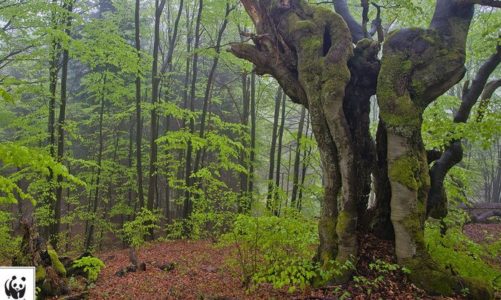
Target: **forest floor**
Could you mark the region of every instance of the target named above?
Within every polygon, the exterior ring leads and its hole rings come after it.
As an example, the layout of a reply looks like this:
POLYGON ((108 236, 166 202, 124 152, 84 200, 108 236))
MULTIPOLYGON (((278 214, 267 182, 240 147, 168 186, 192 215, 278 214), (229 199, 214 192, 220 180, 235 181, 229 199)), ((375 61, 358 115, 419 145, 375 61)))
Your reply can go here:
MULTIPOLYGON (((156 242, 141 248, 137 257, 146 264, 146 271, 130 272, 121 277, 115 274, 120 270, 129 265, 129 253, 127 249, 104 252, 98 255, 106 264, 94 286, 89 291, 89 299, 214 299, 340 299, 343 294, 349 299, 459 299, 462 297, 446 298, 437 298, 431 297, 407 281, 405 275, 400 271, 385 273, 383 280, 374 280, 380 275, 367 266, 378 259, 394 263, 393 246, 391 242, 379 240, 372 236, 365 236, 361 242, 361 251, 356 276, 368 279, 361 282, 352 281, 344 285, 322 289, 308 289, 289 294, 286 289, 275 289, 268 285, 259 285, 250 291, 242 285, 241 276, 238 267, 226 263, 232 256, 230 247, 218 247, 210 241, 193 241, 187 240, 156 242), (164 271, 159 266, 173 265, 172 271, 164 271)), ((464 231, 473 239, 479 241, 487 237, 501 238, 501 224, 489 225, 467 225, 464 231)))

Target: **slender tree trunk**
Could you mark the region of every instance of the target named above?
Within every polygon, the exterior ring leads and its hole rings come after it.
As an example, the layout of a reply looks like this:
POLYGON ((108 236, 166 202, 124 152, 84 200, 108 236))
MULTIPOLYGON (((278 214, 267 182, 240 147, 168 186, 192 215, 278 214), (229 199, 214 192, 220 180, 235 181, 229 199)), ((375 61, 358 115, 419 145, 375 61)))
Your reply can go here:
POLYGON ((277 158, 275 178, 275 190, 273 200, 274 213, 277 217, 280 213, 281 203, 277 202, 282 200, 279 197, 280 182, 281 172, 281 164, 282 152, 283 136, 285 127, 286 111, 286 95, 282 93, 281 116, 281 121, 279 130, 278 135, 278 141, 277 158))
POLYGON ((150 155, 149 173, 148 196, 147 208, 152 211, 155 200, 155 193, 157 178, 157 153, 158 151, 156 141, 158 137, 158 118, 156 106, 159 100, 159 94, 160 78, 158 75, 158 58, 160 38, 160 20, 166 0, 155 0, 155 16, 154 33, 153 52, 152 75, 152 97, 151 104, 152 102, 151 118, 150 155))
MULTIPOLYGON (((247 127, 249 125, 250 109, 250 99, 248 91, 248 76, 245 71, 242 75, 242 107, 241 124, 247 127)), ((238 210, 240 213, 248 211, 249 207, 248 198, 249 197, 248 190, 248 182, 249 178, 248 174, 242 173, 240 175, 240 201, 238 210)), ((244 149, 241 151, 240 158, 240 164, 246 168, 247 171, 249 169, 247 150, 249 147, 248 135, 244 134, 242 138, 242 144, 244 149)))
POLYGON ((304 127, 304 123, 306 115, 306 109, 302 106, 301 112, 296 141, 296 147, 294 163, 293 180, 293 187, 291 199, 291 207, 297 208, 296 200, 298 192, 299 186, 299 179, 300 173, 299 175, 300 167, 300 155, 301 141, 303 133, 304 127))
POLYGON ((278 187, 274 186, 273 178, 274 180, 275 160, 276 150, 277 134, 279 125, 279 121, 280 107, 282 100, 282 89, 279 87, 276 94, 275 99, 274 119, 271 140, 269 159, 268 185, 268 191, 266 204, 266 208, 271 211, 273 210, 273 205, 272 200, 274 197, 274 190, 278 187))
MULTIPOLYGON (((212 92, 213 83, 217 68, 219 60, 219 56, 221 51, 221 44, 224 33, 228 23, 228 17, 230 13, 233 9, 227 1, 225 15, 223 22, 219 30, 217 35, 215 48, 216 54, 213 60, 211 69, 210 70, 204 96, 202 113, 201 118, 199 135, 202 140, 205 136, 206 126, 206 120, 209 109, 209 105, 212 92)), ((200 149, 202 150, 197 151, 194 165, 193 170, 194 173, 198 171, 202 158, 202 154, 205 149, 200 149)))
MULTIPOLYGON (((310 158, 311 154, 312 148, 311 146, 308 146, 308 148, 303 156, 302 164, 301 179, 301 184, 299 189, 298 202, 297 207, 299 211, 301 211, 303 202, 302 202, 306 176, 310 158)), ((309 125, 310 121, 309 120, 309 114, 308 114, 306 122, 306 135, 310 140, 311 136, 308 137, 309 125)))
MULTIPOLYGON (((60 43, 54 36, 51 41, 50 51, 49 68, 49 102, 48 125, 48 138, 49 152, 50 156, 56 159, 56 128, 55 117, 57 91, 58 73, 60 50, 60 43)), ((49 169, 48 184, 49 185, 47 198, 45 202, 51 209, 51 211, 55 213, 56 209, 55 204, 55 195, 53 169, 49 169)), ((54 6, 51 12, 51 23, 53 31, 58 29, 58 15, 54 6)), ((48 227, 41 230, 43 237, 52 239, 51 234, 55 228, 56 225, 53 224, 48 227)), ((57 1, 53 0, 51 5, 58 6, 57 1)))
POLYGON ((89 251, 92 245, 94 232, 95 222, 97 211, 99 204, 99 195, 100 185, 102 166, 102 159, 104 147, 103 124, 104 113, 105 103, 105 87, 107 82, 106 73, 103 77, 103 88, 101 98, 101 105, 99 117, 99 145, 97 161, 96 187, 95 190, 94 199, 92 205, 92 217, 93 219, 90 224, 87 234, 85 243, 85 247, 86 251, 89 251))
MULTIPOLYGON (((137 183, 139 203, 139 207, 144 207, 143 173, 142 168, 142 119, 141 96, 141 72, 139 69, 135 81, 135 90, 136 94, 135 98, 136 102, 136 161, 137 183)), ((140 65, 141 57, 140 50, 141 52, 140 39, 140 0, 136 0, 135 5, 135 45, 138 57, 138 65, 140 65)))
MULTIPOLYGON (((129 122, 129 129, 130 127, 129 135, 128 156, 127 161, 127 165, 129 170, 132 170, 133 164, 133 157, 134 133, 134 128, 136 124, 134 124, 134 117, 131 116, 129 122)), ((133 196, 134 190, 133 186, 129 183, 129 186, 127 196, 127 206, 130 207, 132 206, 133 196)), ((125 217, 122 213, 121 215, 120 228, 122 228, 125 221, 125 217)))
POLYGON ((250 108, 251 130, 250 135, 251 141, 250 148, 249 171, 249 177, 248 189, 250 197, 250 201, 249 210, 253 202, 254 184, 254 169, 256 149, 256 80, 256 76, 255 72, 251 72, 250 93, 250 108))
MULTIPOLYGON (((64 154, 64 130, 66 113, 67 95, 67 88, 68 66, 69 58, 68 49, 64 48, 62 55, 61 91, 61 101, 57 126, 58 139, 57 148, 57 161, 62 163, 64 154)), ((56 199, 54 213, 55 223, 51 232, 52 240, 52 245, 56 250, 58 247, 58 234, 60 233, 62 200, 63 189, 62 184, 63 179, 61 175, 57 175, 56 192, 56 199)), ((68 14, 65 18, 65 34, 69 37, 70 33, 71 19, 70 15, 73 9, 73 2, 63 4, 68 14)))
MULTIPOLYGON (((197 17, 196 21, 195 30, 195 41, 193 59, 192 77, 191 81, 190 96, 190 111, 195 112, 196 88, 198 70, 198 50, 200 46, 200 32, 201 22, 203 7, 203 0, 199 0, 197 17)), ((188 141, 186 157, 186 169, 185 174, 186 186, 185 197, 183 207, 183 218, 188 219, 191 215, 193 209, 192 196, 190 190, 191 187, 193 187, 193 179, 191 178, 192 172, 192 157, 193 147, 191 141, 188 141)), ((190 133, 193 135, 195 131, 195 126, 194 119, 190 117, 190 133)), ((192 231, 189 229, 185 228, 185 230, 192 231)))

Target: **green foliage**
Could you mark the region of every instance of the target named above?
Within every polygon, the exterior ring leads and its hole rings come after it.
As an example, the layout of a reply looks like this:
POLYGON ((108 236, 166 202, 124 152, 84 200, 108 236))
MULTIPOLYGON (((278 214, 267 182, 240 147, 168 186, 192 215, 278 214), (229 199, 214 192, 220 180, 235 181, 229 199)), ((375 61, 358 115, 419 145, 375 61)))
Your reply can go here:
POLYGON ((235 213, 231 211, 223 210, 219 211, 207 210, 207 212, 194 212, 191 217, 191 222, 193 226, 192 238, 201 239, 208 238, 214 240, 218 238, 222 234, 226 232, 230 229, 233 222, 235 218, 235 213))
POLYGON ((7 143, 0 143, 0 171, 8 171, 9 176, 0 175, 0 204, 5 203, 17 203, 16 194, 20 199, 29 200, 35 203, 35 193, 27 193, 18 186, 18 182, 23 179, 27 179, 31 182, 28 190, 37 190, 37 187, 46 183, 46 179, 52 171, 53 177, 59 176, 63 176, 71 182, 77 184, 85 184, 75 177, 70 175, 66 167, 56 161, 43 151, 36 149, 30 148, 13 143, 5 142, 7 143))
POLYGON ((102 261, 98 258, 90 256, 86 256, 76 260, 75 260, 72 266, 74 268, 79 268, 83 269, 83 271, 87 273, 87 278, 92 282, 96 281, 101 270, 101 269, 105 267, 105 265, 103 261, 102 261))
POLYGON ((228 245, 235 247, 236 263, 241 268, 244 284, 271 283, 276 289, 287 285, 291 291, 297 288, 303 288, 309 285, 310 281, 319 274, 319 265, 311 261, 315 251, 315 245, 318 241, 318 235, 315 222, 302 217, 299 213, 289 211, 284 217, 268 216, 255 217, 244 215, 238 215, 231 232, 224 235, 221 240, 223 245, 228 245))
POLYGON ((466 217, 464 211, 452 210, 445 220, 448 229, 445 235, 441 235, 440 225, 436 222, 428 222, 425 231, 425 238, 430 254, 435 261, 445 268, 451 269, 456 273, 463 277, 469 277, 477 279, 490 284, 497 289, 501 289, 501 282, 500 278, 501 270, 488 262, 489 258, 498 257, 501 253, 498 248, 500 244, 495 243, 490 246, 481 245, 468 238, 462 231, 462 225, 466 217))
POLYGON ((170 240, 182 239, 186 238, 185 234, 184 233, 184 227, 185 225, 183 220, 174 220, 172 223, 167 225, 166 228, 166 238, 170 240))
POLYGON ((127 242, 126 243, 135 248, 139 247, 144 244, 145 240, 144 238, 152 231, 159 228, 158 224, 160 220, 158 213, 149 210, 145 208, 142 208, 135 218, 135 219, 131 221, 125 222, 121 231, 123 239, 127 242))
MULTIPOLYGON (((485 149, 491 146, 493 141, 498 137, 499 131, 497 129, 501 127, 501 113, 493 111, 486 111, 482 122, 477 122, 475 117, 470 118, 467 123, 454 123, 452 111, 456 111, 460 104, 460 99, 454 96, 445 95, 440 97, 425 110, 423 117, 424 120, 422 128, 423 139, 428 149, 444 149, 452 140, 461 139, 466 139, 470 142, 480 146, 485 149)), ((478 105, 475 105, 471 114, 473 116, 478 115, 478 105)), ((494 107, 496 103, 490 103, 494 107)))
POLYGON ((11 228, 10 224, 12 217, 10 213, 5 211, 0 210, 0 264, 10 262, 13 256, 15 256, 18 251, 20 245, 21 239, 20 237, 13 237, 11 228))

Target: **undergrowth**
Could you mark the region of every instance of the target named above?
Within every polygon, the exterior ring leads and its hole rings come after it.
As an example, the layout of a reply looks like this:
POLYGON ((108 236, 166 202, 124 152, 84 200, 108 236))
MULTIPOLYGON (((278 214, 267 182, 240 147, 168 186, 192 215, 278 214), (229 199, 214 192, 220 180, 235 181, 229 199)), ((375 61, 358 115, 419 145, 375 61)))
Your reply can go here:
POLYGON ((322 272, 319 265, 311 259, 315 254, 318 238, 317 225, 315 221, 304 217, 295 211, 289 210, 283 217, 271 216, 264 216, 256 217, 244 215, 238 215, 231 231, 221 237, 220 244, 234 246, 235 254, 230 263, 238 266, 242 273, 244 285, 252 289, 253 285, 264 283, 270 283, 276 288, 288 287, 290 293, 298 288, 302 289, 309 285, 313 278, 317 276, 332 276, 336 269, 340 274, 342 269, 349 266, 339 266, 330 272, 322 272))
POLYGON ((501 241, 488 244, 478 244, 467 237, 463 232, 462 228, 467 219, 467 215, 461 210, 451 210, 448 216, 441 225, 438 221, 428 222, 425 231, 425 238, 428 249, 433 259, 447 269, 451 270, 453 274, 457 274, 462 277, 472 277, 491 284, 496 290, 501 290, 501 271, 498 266, 494 266, 488 262, 488 257, 499 257, 501 254, 501 241), (444 224, 447 229, 444 235, 444 224))

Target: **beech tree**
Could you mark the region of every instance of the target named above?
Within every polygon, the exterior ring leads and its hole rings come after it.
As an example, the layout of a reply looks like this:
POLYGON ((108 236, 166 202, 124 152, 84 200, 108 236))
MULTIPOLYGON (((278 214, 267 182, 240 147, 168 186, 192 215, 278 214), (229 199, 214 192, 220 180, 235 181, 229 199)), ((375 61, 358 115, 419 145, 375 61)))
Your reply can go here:
MULTIPOLYGON (((256 34, 245 33, 253 43, 242 42, 233 44, 230 50, 236 56, 252 62, 258 75, 268 74, 274 77, 291 100, 306 107, 311 117, 311 124, 322 160, 324 193, 319 224, 320 243, 317 256, 324 269, 332 268, 336 264, 355 259, 357 255, 358 234, 371 228, 380 236, 394 237, 396 254, 399 263, 411 270, 410 278, 417 285, 432 293, 450 294, 467 286, 474 297, 489 299, 487 287, 466 278, 460 278, 439 267, 430 258, 424 242, 424 224, 428 216, 443 217, 446 213, 446 197, 443 185, 444 176, 452 166, 461 160, 460 141, 455 141, 442 153, 427 153, 421 136, 422 117, 425 108, 462 79, 465 73, 466 40, 476 4, 500 7, 500 1, 466 0, 437 0, 434 14, 428 28, 403 28, 392 32, 383 39, 382 59, 378 58, 380 42, 372 39, 367 24, 368 1, 361 1, 365 11, 362 26, 352 17, 344 0, 332 1, 336 12, 301 0, 240 0, 255 26, 256 34), (369 131, 370 97, 377 95, 380 120, 376 142, 372 141, 369 131), (377 204, 369 214, 367 207, 371 172, 376 178, 377 204), (383 169, 373 173, 374 165, 383 169)), ((485 62, 467 90, 459 113, 468 118, 471 103, 475 103, 482 92, 489 76, 501 60, 500 46, 494 55, 485 62)), ((382 40, 383 31, 379 20, 372 31, 382 40)), ((345 281, 350 277, 348 271, 331 281, 345 281)))

